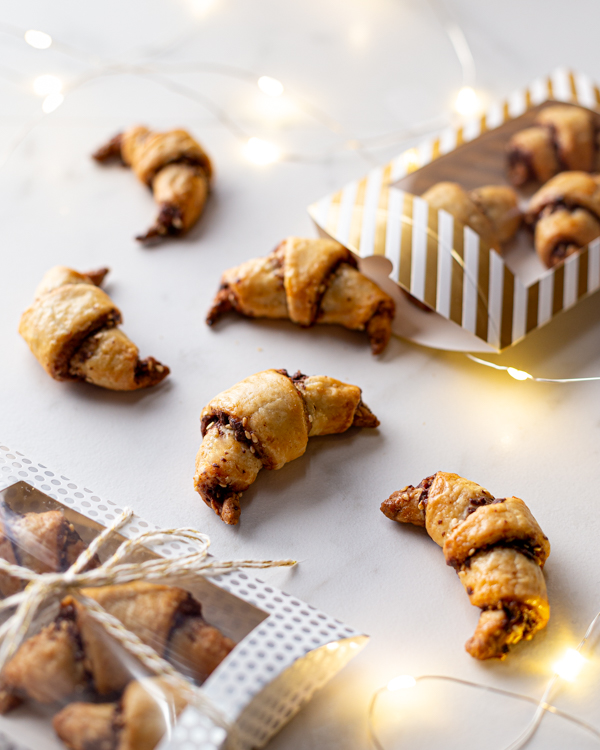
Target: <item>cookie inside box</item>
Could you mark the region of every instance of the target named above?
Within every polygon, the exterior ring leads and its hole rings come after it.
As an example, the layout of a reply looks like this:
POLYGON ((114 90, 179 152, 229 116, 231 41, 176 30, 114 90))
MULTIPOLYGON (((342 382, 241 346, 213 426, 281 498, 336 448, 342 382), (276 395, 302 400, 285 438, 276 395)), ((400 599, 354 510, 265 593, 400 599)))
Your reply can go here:
MULTIPOLYGON (((26 567, 23 557, 30 556, 49 564, 56 553, 35 534, 11 534, 11 520, 19 519, 30 513, 40 514, 50 511, 59 511, 74 528, 86 547, 103 531, 105 527, 71 508, 66 507, 43 492, 24 481, 20 481, 0 491, 0 510, 6 534, 18 562, 26 567)), ((237 643, 243 639, 268 617, 268 613, 237 597, 213 583, 207 578, 195 576, 193 581, 186 581, 185 586, 174 584, 186 588, 202 605, 202 616, 211 624, 237 643)), ((115 531, 98 552, 101 563, 109 558, 127 537, 115 531)), ((161 556, 149 549, 145 548, 125 558, 125 562, 142 562, 161 556)))
MULTIPOLYGON (((396 301, 396 315, 391 327, 398 336, 435 349, 500 353, 600 288, 600 235, 593 240, 596 220, 585 202, 591 185, 583 188, 582 209, 561 241, 559 222, 565 218, 560 199, 561 185, 551 185, 547 195, 537 196, 543 211, 546 198, 557 208, 545 216, 543 241, 538 242, 540 252, 565 258, 547 269, 536 253, 533 232, 522 227, 512 241, 503 243, 502 254, 491 248, 501 241, 500 232, 508 237, 513 199, 509 194, 507 145, 516 132, 530 130, 536 118, 549 106, 579 107, 589 113, 597 131, 579 144, 589 150, 596 143, 596 162, 599 158, 597 136, 600 131, 600 89, 587 77, 562 69, 491 107, 486 113, 460 127, 446 129, 439 137, 429 139, 308 207, 321 235, 331 237, 352 250, 360 260, 360 270, 381 286, 396 301), (485 199, 498 220, 495 224, 469 206, 485 199), (448 212, 455 201, 459 220, 448 212), (476 197, 460 195, 474 189, 481 191, 476 197), (435 191, 429 202, 421 197, 429 190, 435 191)), ((527 146, 521 146, 525 159, 511 163, 522 178, 534 167, 527 146)), ((533 183, 517 191, 517 204, 524 209, 541 183, 533 183)), ((563 166, 561 153, 552 155, 557 164, 544 164, 545 171, 563 166)), ((536 171, 542 162, 536 155, 536 171)))
MULTIPOLYGON (((390 186, 420 197, 437 182, 456 182, 467 191, 487 185, 505 185, 513 187, 507 177, 507 145, 512 136, 519 131, 533 126, 540 111, 551 106, 570 106, 586 109, 580 105, 550 100, 528 110, 523 114, 483 133, 473 140, 462 144, 395 182, 390 186)), ((509 269, 524 285, 528 287, 545 276, 549 270, 539 258, 534 248, 532 231, 523 224, 514 238, 503 246, 502 258, 509 269)), ((541 187, 540 182, 532 182, 515 189, 519 197, 519 207, 524 212, 532 195, 541 187)), ((594 121, 596 132, 600 132, 600 114, 588 109, 594 121)))

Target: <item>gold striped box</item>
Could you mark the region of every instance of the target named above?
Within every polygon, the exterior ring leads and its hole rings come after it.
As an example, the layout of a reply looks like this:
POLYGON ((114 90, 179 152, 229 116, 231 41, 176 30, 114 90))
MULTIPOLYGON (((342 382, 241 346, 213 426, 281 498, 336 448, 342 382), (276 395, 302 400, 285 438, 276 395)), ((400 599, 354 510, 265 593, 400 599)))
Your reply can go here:
POLYGON ((446 131, 399 155, 386 165, 309 206, 309 212, 321 233, 333 237, 359 256, 362 269, 387 289, 394 286, 399 307, 393 331, 418 343, 442 349, 494 352, 502 351, 600 287, 600 238, 567 259, 563 264, 549 270, 542 266, 532 247, 532 239, 521 230, 521 245, 501 255, 484 244, 473 230, 458 223, 446 211, 434 211, 418 196, 435 182, 446 180, 459 182, 466 190, 486 184, 505 184, 505 146, 512 133, 530 125, 539 109, 553 102, 572 103, 600 113, 600 89, 586 76, 562 69, 491 107, 482 117, 446 131), (398 293, 398 286, 438 314, 418 310, 398 293))

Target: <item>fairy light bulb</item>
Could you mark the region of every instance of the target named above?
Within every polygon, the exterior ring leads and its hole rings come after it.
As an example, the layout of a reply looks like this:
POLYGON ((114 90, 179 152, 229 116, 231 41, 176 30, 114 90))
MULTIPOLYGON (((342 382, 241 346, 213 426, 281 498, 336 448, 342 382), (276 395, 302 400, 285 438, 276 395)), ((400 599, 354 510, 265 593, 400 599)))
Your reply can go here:
POLYGON ((59 92, 58 92, 47 95, 42 104, 42 109, 44 113, 48 114, 54 111, 63 103, 64 99, 64 95, 59 92))
POLYGON ((579 674, 586 661, 586 659, 575 649, 569 648, 561 659, 553 665, 554 673, 562 679, 570 682, 574 681, 579 674))
POLYGON ((415 148, 411 148, 406 151, 403 155, 403 160, 406 171, 409 173, 416 171, 420 167, 419 160, 419 151, 415 148))
POLYGON ((277 97, 282 95, 284 91, 283 84, 277 79, 267 76, 261 76, 257 82, 258 88, 267 95, 273 97, 277 97))
POLYGON ((416 680, 413 676, 407 675, 401 675, 394 678, 388 682, 387 687, 387 691, 393 692, 402 689, 408 689, 416 686, 416 680))
POLYGON ((191 10, 195 16, 201 18, 208 14, 216 3, 216 0, 191 0, 191 10))
POLYGON ((268 142, 253 136, 247 142, 244 149, 245 154, 249 161, 259 165, 264 165, 272 163, 276 161, 280 158, 281 153, 278 147, 268 142))
POLYGON ((45 74, 36 78, 33 83, 33 88, 35 93, 40 96, 46 96, 60 93, 62 89, 62 83, 58 77, 50 74, 45 74))
POLYGON ((513 367, 508 367, 506 370, 509 375, 516 380, 520 381, 524 381, 530 379, 534 378, 528 373, 522 370, 517 369, 513 367))
POLYGON ((33 30, 27 30, 24 35, 25 42, 34 48, 39 49, 46 49, 50 47, 52 43, 52 39, 50 35, 44 32, 33 30))
POLYGON ((479 97, 473 88, 469 86, 464 86, 459 91, 455 103, 455 110, 461 115, 467 117, 476 115, 482 110, 480 99, 479 97))

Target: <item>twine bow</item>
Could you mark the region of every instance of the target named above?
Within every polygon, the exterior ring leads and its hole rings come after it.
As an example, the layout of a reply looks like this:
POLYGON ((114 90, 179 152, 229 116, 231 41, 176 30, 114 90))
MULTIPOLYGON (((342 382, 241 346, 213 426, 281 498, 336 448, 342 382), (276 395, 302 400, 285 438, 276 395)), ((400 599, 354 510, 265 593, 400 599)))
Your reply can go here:
MULTIPOLYGON (((0 613, 16 608, 14 613, 0 626, 0 673, 19 647, 43 604, 58 599, 78 589, 128 583, 142 580, 147 582, 182 581, 196 575, 213 576, 241 568, 264 568, 296 565, 295 560, 247 560, 229 561, 207 560, 210 537, 192 528, 164 529, 144 532, 122 543, 113 555, 100 566, 88 571, 83 571, 109 537, 133 517, 133 510, 125 509, 80 555, 65 573, 38 573, 0 558, 0 570, 10 575, 29 582, 24 590, 0 601, 0 613), (168 540, 186 544, 191 550, 174 559, 159 558, 137 563, 120 562, 134 551, 168 540)), ((80 595, 78 599, 94 619, 131 654, 141 661, 150 672, 167 680, 183 693, 214 722, 230 732, 231 727, 223 715, 201 689, 188 681, 168 662, 92 599, 80 595)))

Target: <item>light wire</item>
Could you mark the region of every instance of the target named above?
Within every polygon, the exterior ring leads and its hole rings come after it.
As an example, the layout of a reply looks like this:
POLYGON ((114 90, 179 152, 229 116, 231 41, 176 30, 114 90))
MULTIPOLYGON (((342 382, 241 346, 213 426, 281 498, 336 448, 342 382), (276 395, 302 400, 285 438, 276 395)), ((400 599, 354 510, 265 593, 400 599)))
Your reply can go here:
POLYGON ((520 373, 527 377, 515 377, 513 374, 512 377, 518 380, 532 380, 536 382, 561 383, 584 382, 600 380, 600 376, 568 378, 548 378, 536 377, 526 372, 513 367, 500 365, 480 358, 466 352, 465 356, 472 361, 481 365, 511 374, 511 371, 515 373, 520 373))
MULTIPOLYGON (((548 703, 552 693, 560 679, 560 675, 555 672, 547 682, 542 697, 538 700, 526 695, 446 675, 424 675, 413 678, 415 683, 426 680, 438 680, 451 682, 525 701, 536 704, 536 710, 528 725, 515 740, 502 750, 521 750, 529 741, 537 731, 546 712, 554 714, 575 724, 589 732, 600 742, 600 731, 590 724, 548 703)), ((374 693, 370 703, 367 716, 369 736, 376 750, 386 750, 377 735, 374 724, 374 713, 379 696, 387 690, 387 685, 377 689, 374 693)), ((600 612, 598 612, 588 626, 582 639, 574 650, 579 653, 583 650, 600 620, 600 612)))

